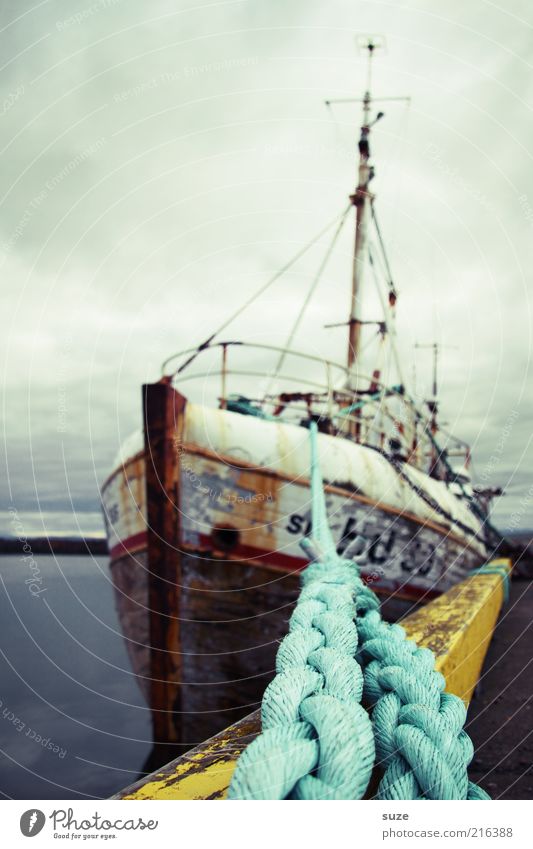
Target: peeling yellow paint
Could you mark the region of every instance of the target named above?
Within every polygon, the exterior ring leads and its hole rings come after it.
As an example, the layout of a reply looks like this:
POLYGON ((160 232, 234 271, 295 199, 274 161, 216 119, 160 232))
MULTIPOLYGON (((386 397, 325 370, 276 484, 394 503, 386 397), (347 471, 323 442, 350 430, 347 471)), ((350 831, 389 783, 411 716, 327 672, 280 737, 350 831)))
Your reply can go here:
POLYGON ((153 774, 147 782, 133 792, 123 796, 125 800, 170 799, 192 800, 199 799, 225 799, 238 756, 246 745, 236 746, 230 727, 225 736, 219 735, 203 745, 200 751, 196 750, 185 755, 174 764, 172 770, 153 774))
MULTIPOLYGON (((477 684, 483 663, 503 601, 504 593, 503 580, 500 575, 476 573, 423 608, 406 618, 402 623, 409 637, 420 645, 432 649, 436 656, 436 666, 446 679, 446 690, 459 696, 468 703, 477 684)), ((491 565, 503 567, 511 571, 511 560, 501 559, 493 561, 491 565)))
POLYGON ((164 778, 160 781, 149 782, 134 793, 123 798, 128 799, 154 799, 163 800, 167 799, 184 800, 215 798, 225 798, 232 775, 236 765, 236 759, 224 764, 220 763, 210 764, 201 771, 190 775, 182 776, 182 772, 179 767, 173 776, 164 778))

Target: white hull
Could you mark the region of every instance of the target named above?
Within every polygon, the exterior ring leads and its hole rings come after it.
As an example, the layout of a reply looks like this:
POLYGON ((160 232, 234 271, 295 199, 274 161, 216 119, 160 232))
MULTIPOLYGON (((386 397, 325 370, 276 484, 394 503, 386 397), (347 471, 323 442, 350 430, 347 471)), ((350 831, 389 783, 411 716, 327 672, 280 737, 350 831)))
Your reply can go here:
MULTIPOLYGON (((180 510, 176 512, 180 544, 188 551, 209 552, 226 558, 245 559, 286 571, 298 570, 306 564, 298 542, 309 529, 310 504, 308 431, 302 427, 268 422, 235 413, 186 404, 184 428, 174 447, 179 459, 180 510)), ((338 437, 319 434, 320 460, 326 485, 328 514, 334 537, 347 558, 356 534, 367 538, 362 570, 377 587, 406 594, 441 593, 487 556, 481 522, 445 483, 432 479, 404 463, 402 475, 384 456, 372 449, 338 437)), ((122 455, 119 467, 103 487, 103 502, 108 521, 109 547, 113 558, 125 550, 141 550, 147 524, 141 441, 132 441, 126 451, 139 459, 122 455)))

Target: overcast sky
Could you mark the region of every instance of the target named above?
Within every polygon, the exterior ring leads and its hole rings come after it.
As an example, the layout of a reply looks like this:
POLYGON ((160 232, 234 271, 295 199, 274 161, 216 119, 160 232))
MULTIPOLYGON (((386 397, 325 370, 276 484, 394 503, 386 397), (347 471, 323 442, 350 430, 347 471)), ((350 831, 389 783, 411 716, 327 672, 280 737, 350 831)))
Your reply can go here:
MULTIPOLYGON (((3 481, 6 503, 16 507, 28 530, 101 529, 98 486, 108 474, 119 443, 140 424, 141 382, 157 379, 165 356, 203 340, 246 297, 343 208, 354 185, 358 106, 337 106, 331 114, 322 104, 326 98, 360 96, 365 84, 365 62, 356 45, 359 34, 384 35, 387 46, 375 57, 374 94, 412 96, 411 106, 391 102, 374 133, 375 190, 398 290, 398 336, 407 374, 411 378, 417 341, 443 343, 441 379, 442 417, 457 434, 473 443, 475 469, 483 483, 507 487, 494 515, 501 526, 531 527, 533 506, 531 434, 531 301, 533 221, 533 7, 525 0, 501 3, 478 0, 370 0, 234 0, 230 2, 111 0, 11 1, 0 4, 0 142, 0 244, 7 473, 3 481)), ((345 330, 323 330, 323 324, 347 319, 352 234, 346 229, 294 345, 344 360, 345 330)), ((284 339, 322 254, 314 250, 224 335, 279 343, 284 339)), ((416 354, 417 391, 424 395, 430 388, 430 360, 416 354)))

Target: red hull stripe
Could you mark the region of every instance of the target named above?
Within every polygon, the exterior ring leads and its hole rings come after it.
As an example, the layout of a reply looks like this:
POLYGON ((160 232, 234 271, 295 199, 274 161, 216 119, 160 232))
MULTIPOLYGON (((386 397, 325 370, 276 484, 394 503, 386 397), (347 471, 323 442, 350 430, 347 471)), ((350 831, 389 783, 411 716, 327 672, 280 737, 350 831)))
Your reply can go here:
POLYGON ((141 531, 116 544, 109 552, 110 559, 113 560, 117 559, 129 553, 143 549, 147 547, 147 531, 141 531))
MULTIPOLYGON (((273 551, 261 550, 249 545, 240 544, 231 550, 231 561, 242 559, 247 562, 258 561, 256 565, 268 564, 272 568, 284 573, 297 572, 303 570, 309 561, 305 558, 273 551)), ((389 595, 397 590, 401 596, 417 599, 423 598, 428 601, 441 595, 440 591, 420 587, 410 584, 397 583, 395 588, 376 585, 376 591, 389 595)), ((205 546, 208 550, 212 550, 212 541, 209 535, 199 534, 200 546, 205 546)), ((361 578, 370 577, 371 571, 361 570, 361 578)))
MULTIPOLYGON (((239 543, 236 547, 231 549, 231 552, 224 552, 217 549, 217 554, 230 558, 233 560, 259 561, 256 565, 260 566, 266 564, 285 572, 288 571, 299 571, 303 569, 309 561, 304 557, 300 557, 283 553, 279 551, 271 551, 260 549, 250 545, 239 543)), ((210 535, 199 534, 200 546, 204 548, 208 551, 213 550, 213 544, 210 535)))
MULTIPOLYGON (((261 550, 249 545, 240 544, 231 551, 231 560, 242 560, 246 562, 257 561, 258 566, 266 564, 279 571, 288 573, 301 571, 309 563, 306 558, 273 551, 261 550)), ((114 560, 127 554, 147 548, 147 532, 143 531, 132 536, 114 546, 110 553, 110 559, 114 560)), ((432 589, 425 589, 412 584, 398 584, 396 588, 400 596, 414 600, 423 598, 428 601, 439 596, 442 592, 432 589)), ((212 551, 212 541, 210 536, 199 534, 199 544, 206 553, 212 551)), ((375 588, 378 592, 390 594, 396 591, 391 587, 383 587, 378 584, 375 588)), ((368 577, 370 573, 362 571, 362 577, 368 577)), ((196 549, 189 549, 198 553, 196 549)))

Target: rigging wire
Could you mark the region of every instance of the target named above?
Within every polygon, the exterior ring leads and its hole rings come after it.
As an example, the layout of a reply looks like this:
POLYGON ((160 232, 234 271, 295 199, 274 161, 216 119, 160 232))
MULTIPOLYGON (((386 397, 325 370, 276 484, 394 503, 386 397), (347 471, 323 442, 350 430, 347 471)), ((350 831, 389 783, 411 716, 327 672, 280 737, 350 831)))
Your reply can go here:
MULTIPOLYGON (((315 236, 301 249, 256 292, 213 332, 205 341, 201 343, 193 354, 176 370, 175 375, 179 374, 185 370, 196 358, 202 351, 209 347, 214 338, 220 334, 223 330, 239 316, 275 282, 285 273, 339 221, 339 214, 333 219, 315 236)), ((344 220, 348 210, 344 210, 340 217, 344 220)))
POLYGON ((397 293, 393 278, 381 230, 378 222, 374 203, 371 203, 371 213, 377 234, 382 256, 387 273, 389 289, 389 296, 393 296, 395 302, 397 298, 397 293))
POLYGON ((335 143, 340 146, 342 145, 340 124, 339 123, 330 102, 326 102, 326 107, 331 118, 335 131, 335 143))
POLYGON ((406 170, 405 162, 406 154, 406 141, 409 136, 411 116, 411 100, 409 97, 401 113, 399 130, 394 137, 394 142, 390 148, 390 152, 384 164, 384 170, 383 177, 392 190, 388 204, 390 211, 387 229, 389 245, 395 246, 397 242, 398 222, 398 217, 401 206, 398 199, 405 196, 406 170), (397 179, 389 179, 389 174, 396 175, 397 179))
POLYGON ((308 306, 328 262, 349 212, 352 207, 351 202, 344 211, 331 241, 327 249, 304 300, 302 306, 290 331, 287 340, 281 353, 274 371, 270 378, 266 393, 268 394, 282 367, 286 357, 287 351, 291 346, 308 306))
POLYGON ((388 284, 389 274, 386 267, 385 263, 383 259, 382 252, 376 250, 373 258, 375 263, 376 271, 382 278, 388 289, 388 284))
POLYGON ((369 263, 372 270, 372 274, 375 284, 388 330, 388 334, 400 383, 405 386, 394 335, 394 328, 389 329, 387 320, 390 316, 391 309, 387 310, 387 309, 379 283, 377 276, 375 264, 371 248, 369 244, 368 249, 369 263))

